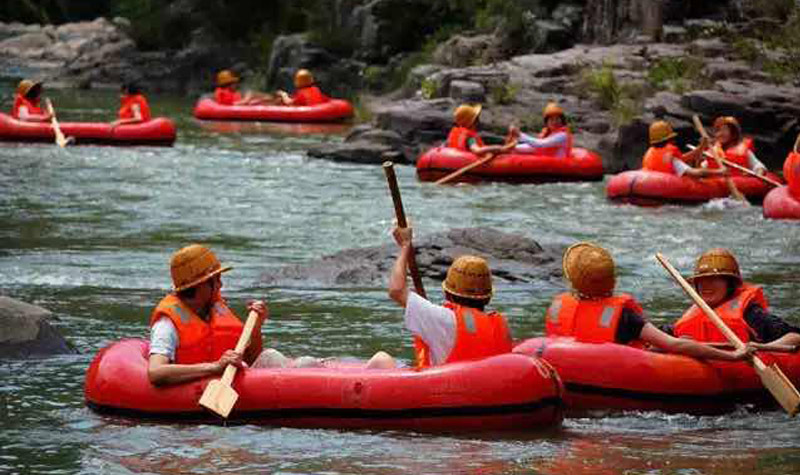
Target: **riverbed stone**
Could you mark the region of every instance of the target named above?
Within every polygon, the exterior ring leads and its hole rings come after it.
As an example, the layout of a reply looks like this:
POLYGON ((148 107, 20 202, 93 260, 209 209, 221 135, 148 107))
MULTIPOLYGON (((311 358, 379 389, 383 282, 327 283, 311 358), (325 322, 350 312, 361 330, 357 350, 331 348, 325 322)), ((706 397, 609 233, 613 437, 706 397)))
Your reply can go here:
MULTIPOLYGON (((559 246, 545 246, 522 234, 508 233, 491 228, 460 228, 417 238, 415 242, 418 266, 423 278, 439 281, 444 280, 448 268, 455 258, 465 254, 477 255, 488 259, 495 281, 525 283, 561 278, 561 255, 564 249, 559 246)), ((338 286, 383 286, 397 256, 397 246, 392 243, 379 246, 346 250, 305 263, 270 270, 263 275, 262 282, 267 285, 274 286, 290 285, 295 286, 327 285, 338 286)))
POLYGON ((0 296, 0 340, 0 358, 23 358, 31 356, 42 356, 73 353, 76 352, 70 345, 49 323, 53 316, 51 312, 41 307, 20 301, 4 296, 0 296))

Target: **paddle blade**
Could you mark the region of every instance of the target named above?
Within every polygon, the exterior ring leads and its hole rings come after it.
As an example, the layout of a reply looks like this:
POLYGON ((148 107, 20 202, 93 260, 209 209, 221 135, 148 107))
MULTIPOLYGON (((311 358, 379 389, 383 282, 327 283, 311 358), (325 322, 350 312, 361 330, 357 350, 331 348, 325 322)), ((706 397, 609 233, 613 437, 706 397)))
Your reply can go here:
POLYGON ((224 418, 228 417, 238 398, 238 393, 231 387, 224 384, 219 380, 213 380, 208 383, 200 400, 199 404, 224 418))
POLYGON ((767 367, 756 368, 764 386, 768 389, 778 402, 786 411, 791 417, 795 416, 800 408, 800 394, 791 382, 775 363, 767 367))

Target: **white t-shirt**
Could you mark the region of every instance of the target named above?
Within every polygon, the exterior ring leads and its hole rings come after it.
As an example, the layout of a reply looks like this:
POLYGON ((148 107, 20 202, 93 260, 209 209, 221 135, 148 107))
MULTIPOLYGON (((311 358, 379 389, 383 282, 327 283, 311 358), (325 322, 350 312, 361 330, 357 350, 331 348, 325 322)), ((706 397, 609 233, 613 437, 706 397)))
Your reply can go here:
POLYGON ((430 350, 430 359, 432 365, 442 364, 447 358, 454 347, 457 333, 455 313, 448 308, 434 304, 413 292, 409 292, 404 317, 406 328, 419 337, 427 344, 430 350))
POLYGON ((150 335, 150 344, 149 355, 157 354, 167 356, 170 362, 174 362, 176 350, 179 344, 179 337, 177 329, 170 319, 166 317, 160 317, 151 328, 150 335))
POLYGON ((689 165, 682 160, 673 157, 672 162, 673 168, 677 176, 683 176, 687 170, 691 168, 689 165))

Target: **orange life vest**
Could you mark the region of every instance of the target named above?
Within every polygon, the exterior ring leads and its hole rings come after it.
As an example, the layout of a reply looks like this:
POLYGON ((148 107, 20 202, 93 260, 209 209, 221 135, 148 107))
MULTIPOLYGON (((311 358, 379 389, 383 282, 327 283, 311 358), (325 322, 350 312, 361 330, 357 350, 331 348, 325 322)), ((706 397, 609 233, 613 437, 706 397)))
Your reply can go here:
POLYGON ((130 119, 134 118, 133 105, 138 105, 139 107, 141 117, 143 122, 151 119, 150 109, 146 98, 140 94, 134 95, 126 95, 121 100, 121 107, 118 114, 120 119, 130 119))
POLYGON ((236 105, 234 104, 239 101, 243 98, 240 93, 228 87, 217 87, 214 92, 214 100, 218 103, 224 105, 236 105))
POLYGON ((175 364, 190 364, 217 361, 226 350, 234 349, 243 329, 243 324, 235 315, 222 299, 218 300, 211 309, 208 321, 204 321, 196 314, 174 294, 169 294, 162 300, 151 314, 150 323, 151 328, 161 317, 166 317, 171 320, 178 332, 179 342, 175 358, 175 364))
POLYGON ((464 127, 455 126, 451 130, 448 136, 447 143, 447 147, 455 148, 461 150, 471 152, 467 143, 470 138, 475 139, 478 146, 483 147, 484 143, 478 133, 473 129, 464 127))
POLYGON ((662 173, 676 174, 671 158, 682 159, 683 155, 678 147, 671 143, 661 147, 650 147, 645 154, 643 160, 642 169, 646 170, 664 172, 662 173))
MULTIPOLYGON (((744 342, 751 341, 753 333, 744 318, 745 312, 749 305, 755 303, 767 310, 768 304, 761 287, 745 283, 738 288, 731 299, 718 306, 714 310, 732 331, 744 342)), ((687 336, 697 341, 704 342, 728 342, 724 336, 699 307, 692 305, 676 323, 674 329, 675 336, 680 337, 687 336)))
POLYGON ((788 185, 790 194, 800 200, 800 153, 791 152, 785 162, 783 169, 783 173, 788 185))
MULTIPOLYGON (((509 352, 512 350, 512 343, 505 319, 501 314, 494 312, 488 314, 476 309, 455 304, 447 301, 443 306, 454 312, 456 320, 456 338, 452 349, 443 364, 461 361, 475 360, 509 352)), ((416 364, 418 369, 431 367, 430 352, 427 344, 420 338, 415 340, 416 364)))
POLYGON ((316 105, 328 102, 331 99, 325 95, 318 87, 312 85, 307 87, 301 88, 295 91, 292 97, 294 106, 309 106, 316 105))
POLYGON ((616 342, 617 331, 623 310, 628 309, 640 314, 644 311, 632 296, 625 294, 599 299, 579 299, 569 293, 564 293, 555 297, 546 314, 545 323, 547 336, 564 336, 573 337, 578 341, 589 343, 597 343, 616 342))
POLYGON ((23 96, 18 93, 15 97, 14 103, 12 109, 12 116, 16 119, 20 119, 20 115, 19 115, 21 107, 26 107, 27 111, 29 115, 42 115, 43 111, 39 105, 39 100, 30 100, 23 96))
MULTIPOLYGON (((749 153, 754 150, 753 140, 749 138, 745 138, 738 143, 728 148, 724 149, 724 155, 727 160, 740 166, 747 168, 749 168, 749 153)), ((706 157, 707 168, 712 169, 717 169, 722 168, 715 158, 706 157)), ((730 172, 732 176, 740 176, 744 173, 731 167, 730 172)))
MULTIPOLYGON (((540 140, 546 138, 554 134, 563 132, 567 134, 566 154, 568 156, 573 146, 573 136, 568 126, 563 126, 553 129, 546 127, 544 128, 539 135, 540 140)), ((536 155, 553 156, 563 156, 564 154, 565 147, 561 146, 555 146, 551 147, 536 148, 536 155)))

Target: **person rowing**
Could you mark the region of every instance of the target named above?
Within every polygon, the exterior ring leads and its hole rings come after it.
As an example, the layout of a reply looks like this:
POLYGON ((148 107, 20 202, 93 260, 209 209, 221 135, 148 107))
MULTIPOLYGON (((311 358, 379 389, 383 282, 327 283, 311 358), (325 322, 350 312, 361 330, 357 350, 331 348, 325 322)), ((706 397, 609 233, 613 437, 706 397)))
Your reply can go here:
MULTIPOLYGON (((753 139, 743 137, 741 125, 735 117, 729 116, 716 118, 714 123, 715 137, 715 142, 714 146, 723 158, 735 164, 753 171, 760 175, 765 175, 767 170, 763 163, 755 156, 753 139)), ((719 169, 724 168, 717 160, 711 157, 706 157, 704 167, 711 169, 719 169)), ((730 171, 731 176, 742 176, 743 172, 732 167, 730 171)))
POLYGON ((675 175, 697 178, 724 176, 728 174, 727 169, 709 169, 691 166, 696 163, 700 163, 703 152, 708 148, 709 142, 704 137, 701 141, 700 146, 693 150, 684 154, 674 142, 677 135, 668 121, 656 121, 649 126, 649 139, 650 147, 643 156, 642 169, 675 175))
POLYGON ((469 152, 478 155, 495 154, 507 152, 513 149, 516 143, 514 140, 509 140, 503 145, 485 145, 478 132, 480 121, 480 116, 483 109, 480 104, 461 104, 454 112, 454 124, 447 138, 447 147, 469 152))
POLYGON ((41 104, 41 96, 43 89, 43 83, 39 81, 27 79, 23 79, 18 85, 12 107, 11 116, 16 119, 27 122, 49 122, 52 118, 52 114, 48 111, 43 110, 41 104))
POLYGON ((588 242, 581 242, 569 247, 564 254, 562 262, 564 275, 570 284, 572 291, 556 296, 546 312, 545 319, 546 337, 572 337, 583 343, 614 343, 638 347, 653 346, 665 351, 703 359, 713 359, 733 361, 746 359, 754 350, 750 347, 732 351, 727 351, 690 340, 678 338, 663 331, 647 320, 640 304, 630 294, 615 294, 616 270, 613 258, 606 249, 588 242))

